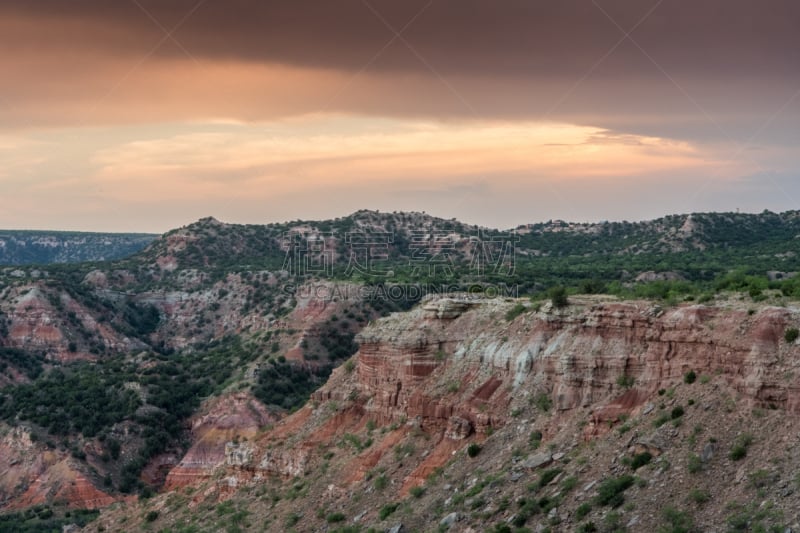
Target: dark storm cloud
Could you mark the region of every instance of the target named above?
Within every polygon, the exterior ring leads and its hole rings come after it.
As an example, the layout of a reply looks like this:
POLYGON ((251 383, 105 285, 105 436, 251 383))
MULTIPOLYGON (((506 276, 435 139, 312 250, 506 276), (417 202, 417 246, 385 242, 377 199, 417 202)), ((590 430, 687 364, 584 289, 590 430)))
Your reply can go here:
MULTIPOLYGON (((259 2, 248 0, 183 0, 138 0, 139 4, 169 31, 191 13, 173 35, 191 54, 201 58, 232 58, 349 70, 360 70, 394 35, 379 17, 398 30, 411 23, 402 35, 420 55, 444 74, 533 78, 573 76, 583 72, 607 52, 624 35, 602 11, 606 11, 626 32, 637 24, 658 2, 649 0, 551 0, 401 0, 277 0, 259 2)), ((795 0, 664 0, 631 35, 665 69, 687 75, 713 78, 742 76, 797 79, 800 62, 800 3, 795 0)), ((0 13, 39 17, 43 21, 41 33, 15 43, 3 42, 4 48, 47 46, 90 46, 112 53, 137 53, 164 34, 133 0, 22 0, 0 2, 0 13), (83 24, 85 32, 59 31, 59 21, 83 24)), ((651 77, 659 74, 639 48, 626 43, 610 56, 597 76, 651 77)), ((427 67, 398 40, 370 68, 377 70, 424 71, 427 67)), ((157 55, 180 55, 184 52, 177 46, 162 46, 157 55)))

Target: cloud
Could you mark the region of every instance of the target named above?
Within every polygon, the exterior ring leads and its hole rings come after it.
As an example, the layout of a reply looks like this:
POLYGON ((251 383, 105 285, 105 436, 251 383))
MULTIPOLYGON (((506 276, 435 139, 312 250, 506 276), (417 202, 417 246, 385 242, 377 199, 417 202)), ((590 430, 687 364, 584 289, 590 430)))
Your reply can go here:
MULTIPOLYGON (((39 0, 35 2, 9 1, 0 4, 0 47, 4 69, 0 93, 9 105, 1 111, 5 126, 107 124, 217 118, 226 120, 259 121, 318 112, 336 112, 405 117, 552 120, 653 136, 696 140, 747 139, 800 87, 799 4, 790 0, 774 0, 758 6, 747 0, 701 0, 692 3, 625 0, 538 2, 511 0, 364 1, 288 0, 256 3, 243 0, 198 3, 194 0, 153 1, 121 2, 39 0), (398 30, 408 25, 399 39, 386 24, 398 30), (626 31, 635 27, 628 41, 616 23, 626 31), (170 38, 164 33, 178 26, 170 38)), ((799 106, 789 106, 763 131, 760 141, 780 142, 800 140, 795 125, 799 106)))

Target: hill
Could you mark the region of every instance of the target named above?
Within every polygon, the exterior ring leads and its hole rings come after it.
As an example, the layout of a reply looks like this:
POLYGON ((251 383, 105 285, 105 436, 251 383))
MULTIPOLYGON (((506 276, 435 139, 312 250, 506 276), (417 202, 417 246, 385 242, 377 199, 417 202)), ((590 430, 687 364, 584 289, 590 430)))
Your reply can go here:
POLYGON ((0 230, 0 265, 44 265, 54 263, 72 263, 113 260, 125 257, 140 251, 156 238, 156 235, 142 234, 92 233, 74 232, 42 231, 0 230))
MULTIPOLYGON (((164 234, 133 255, 111 261, 0 268, 0 507, 8 512, 34 508, 61 521, 66 511, 54 503, 65 500, 74 508, 96 509, 161 492, 179 499, 185 490, 209 489, 215 496, 198 504, 208 511, 226 498, 208 483, 224 475, 249 488, 245 478, 226 474, 231 458, 263 453, 261 444, 249 451, 232 445, 246 440, 260 443, 269 434, 305 446, 299 431, 314 433, 314 444, 371 451, 382 423, 395 441, 380 446, 397 447, 408 435, 389 428, 422 415, 467 409, 463 424, 454 418, 450 434, 467 431, 470 445, 512 426, 509 416, 494 409, 524 409, 514 404, 485 405, 455 391, 483 396, 475 376, 498 372, 499 387, 559 405, 559 387, 518 373, 512 378, 463 354, 490 339, 516 353, 504 363, 508 373, 546 346, 507 328, 509 323, 550 337, 557 330, 570 337, 585 329, 598 337, 569 352, 551 345, 539 376, 601 342, 610 327, 634 344, 624 350, 608 345, 610 355, 620 356, 661 339, 668 353, 650 353, 636 365, 656 365, 663 377, 630 376, 636 383, 647 382, 642 394, 654 404, 653 387, 670 390, 684 366, 669 350, 670 342, 690 344, 707 333, 716 347, 728 342, 706 331, 703 307, 725 324, 737 322, 752 341, 740 368, 719 383, 732 395, 749 394, 757 409, 791 410, 791 386, 764 381, 763 392, 743 391, 738 375, 756 381, 774 368, 759 368, 790 348, 758 339, 780 335, 765 326, 770 316, 790 331, 800 290, 797 249, 798 213, 692 214, 636 223, 574 224, 556 221, 519 227, 514 232, 491 230, 423 214, 361 211, 340 219, 261 225, 232 225, 208 218, 164 234), (362 397, 390 403, 380 417, 368 408, 356 426, 336 414, 346 431, 305 426, 311 394, 330 414, 362 397), (384 343, 386 353, 402 361, 399 379, 380 373, 363 351, 383 329, 374 329, 391 313, 394 333, 384 343), (457 291, 485 304, 439 309, 430 303, 457 291), (554 289, 571 301, 567 319, 545 305, 554 289), (453 336, 431 341, 431 332, 459 318, 453 336), (446 382, 415 374, 443 366, 450 368, 446 382), (622 305, 599 325, 592 306, 622 305), (673 330, 683 313, 696 318, 696 326, 673 330), (315 393, 337 367, 328 386, 330 399, 315 393), (409 412, 399 413, 399 398, 408 393, 409 412), (368 381, 342 381, 344 374, 368 381)), ((604 373, 610 362, 580 360, 588 367, 576 379, 594 391, 580 407, 602 409, 621 385, 604 373)), ((293 503, 283 497, 275 513, 255 504, 250 513, 281 516, 270 528, 285 528, 293 503)), ((710 357, 700 369, 729 371, 724 354, 706 351, 694 356, 687 345, 685 358, 710 357)), ((440 454, 427 446, 439 442, 440 420, 431 434, 424 427, 414 448, 440 454)), ((241 468, 269 480, 274 472, 254 470, 246 460, 241 468)), ((292 454, 276 458, 280 464, 299 464, 292 454)), ((569 407, 562 421, 570 427, 576 407, 569 407)), ((495 522, 476 518, 469 524, 479 529, 495 522)), ((358 465, 342 462, 340 474, 358 465)), ((8 520, 26 520, 24 511, 8 520)), ((350 506, 334 513, 356 513, 350 506)), ((328 420, 317 411, 313 420, 328 420)))

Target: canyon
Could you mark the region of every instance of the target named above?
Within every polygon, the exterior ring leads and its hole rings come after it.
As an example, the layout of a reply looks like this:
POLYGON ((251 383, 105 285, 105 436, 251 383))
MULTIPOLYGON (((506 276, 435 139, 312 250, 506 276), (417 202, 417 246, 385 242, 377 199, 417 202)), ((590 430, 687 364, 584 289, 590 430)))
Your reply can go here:
POLYGON ((208 218, 166 234, 132 257, 101 264, 18 266, 0 269, 0 505, 4 513, 101 511, 87 531, 156 528, 166 531, 273 530, 409 530, 504 531, 503 526, 543 530, 637 530, 664 526, 663 508, 705 530, 746 517, 745 523, 797 529, 793 444, 798 432, 797 335, 797 257, 785 244, 797 225, 797 213, 757 215, 707 214, 671 217, 648 223, 568 224, 557 221, 518 228, 516 262, 481 263, 483 277, 475 278, 474 262, 495 257, 496 249, 475 247, 477 228, 420 214, 359 212, 339 220, 242 227, 208 218), (345 238, 354 235, 394 235, 378 255, 390 268, 376 278, 345 238), (440 257, 446 252, 453 271, 420 273, 414 256, 440 257), (627 484, 625 506, 598 502, 606 482, 627 484), (413 241, 416 227, 443 230, 453 247, 432 241, 421 247, 413 241), (563 301, 548 297, 548 288, 561 285, 567 272, 575 278, 563 301), (330 267, 329 271, 297 271, 299 260, 330 267), (736 223, 737 245, 715 242, 736 223), (765 279, 731 266, 745 263, 765 279), (736 460, 728 457, 737 446, 747 452, 736 460), (747 506, 757 496, 761 511, 747 506))
MULTIPOLYGON (((482 514, 428 499, 448 491, 451 504, 460 481, 467 487, 477 472, 469 463, 480 465, 482 474, 515 480, 496 484, 493 502, 519 493, 524 481, 545 467, 559 465, 559 478, 584 456, 581 484, 588 484, 607 469, 598 459, 613 450, 612 472, 622 468, 621 457, 645 451, 662 461, 679 462, 676 452, 690 454, 690 425, 651 424, 658 413, 679 401, 688 402, 686 418, 709 420, 717 451, 736 439, 735 430, 754 430, 741 419, 748 413, 761 413, 763 426, 784 425, 778 433, 792 439, 800 404, 800 346, 784 341, 784 330, 799 323, 799 308, 749 307, 734 301, 714 305, 683 305, 667 308, 644 301, 621 302, 607 297, 572 297, 566 309, 526 304, 526 311, 509 321, 505 317, 516 302, 499 299, 478 299, 455 296, 425 301, 415 309, 375 321, 358 335, 360 349, 351 362, 339 367, 305 407, 266 430, 254 432, 247 423, 229 439, 216 465, 207 465, 206 476, 195 475, 191 484, 172 484, 167 493, 148 502, 111 507, 91 528, 109 527, 122 517, 142 516, 141 506, 160 510, 165 524, 178 524, 188 516, 232 500, 246 509, 277 532, 300 510, 299 532, 321 530, 331 513, 340 513, 359 524, 390 528, 394 522, 380 517, 378 502, 410 501, 398 519, 409 530, 426 530, 435 510, 437 523, 452 510, 460 516, 457 530, 482 531, 490 521, 482 514), (169 509, 170 498, 181 494, 187 510, 169 509), (293 493, 293 497, 255 498, 268 491, 293 493), (483 448, 474 460, 465 453, 473 443, 483 448), (621 435, 618 428, 637 420, 636 429, 621 435), (734 421, 729 428, 710 421, 713 417, 734 421), (530 434, 537 434, 542 444, 530 449, 530 434), (386 477, 388 486, 377 489, 374 480, 386 477), (703 382, 687 384, 689 372, 703 382), (325 509, 315 515, 308 511, 314 506, 325 509), (597 458, 584 457, 591 450, 597 451, 597 458)), ((556 530, 577 528, 578 495, 560 492, 557 512, 540 517, 539 524, 560 524, 556 530)), ((757 453, 753 450, 741 467, 732 461, 710 467, 707 476, 736 478, 757 453)), ((625 512, 636 519, 637 530, 658 526, 659 513, 625 512)), ((789 515, 798 508, 793 491, 779 502, 789 515)), ((768 454, 769 441, 758 431, 753 449, 768 454)), ((719 518, 708 506, 695 514, 700 522, 719 518)), ((488 514, 499 523, 515 516, 511 509, 488 514)), ((677 475, 654 468, 644 479, 677 475)), ((701 451, 712 441, 694 444, 701 451)))

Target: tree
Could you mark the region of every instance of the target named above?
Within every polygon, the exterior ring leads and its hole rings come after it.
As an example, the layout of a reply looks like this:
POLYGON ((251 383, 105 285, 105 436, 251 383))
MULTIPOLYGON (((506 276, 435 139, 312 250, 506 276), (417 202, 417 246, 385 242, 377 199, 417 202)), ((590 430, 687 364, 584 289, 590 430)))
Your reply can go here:
POLYGON ((563 286, 555 286, 550 291, 550 296, 553 307, 558 308, 562 308, 568 306, 568 300, 566 290, 563 286))

